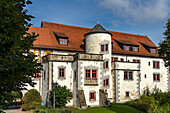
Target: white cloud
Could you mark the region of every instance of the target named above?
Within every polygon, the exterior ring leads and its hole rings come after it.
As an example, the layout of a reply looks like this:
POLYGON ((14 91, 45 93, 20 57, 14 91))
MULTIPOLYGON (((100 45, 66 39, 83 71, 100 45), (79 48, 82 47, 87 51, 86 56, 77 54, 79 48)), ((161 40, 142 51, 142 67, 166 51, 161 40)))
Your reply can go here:
POLYGON ((122 19, 126 19, 128 23, 134 23, 132 22, 139 23, 155 23, 159 21, 163 21, 165 17, 166 18, 167 18, 169 13, 170 13, 170 9, 168 5, 170 4, 170 1, 168 0, 102 0, 100 3, 101 6, 105 8, 113 10, 112 11, 114 16, 117 16, 121 18, 122 19))

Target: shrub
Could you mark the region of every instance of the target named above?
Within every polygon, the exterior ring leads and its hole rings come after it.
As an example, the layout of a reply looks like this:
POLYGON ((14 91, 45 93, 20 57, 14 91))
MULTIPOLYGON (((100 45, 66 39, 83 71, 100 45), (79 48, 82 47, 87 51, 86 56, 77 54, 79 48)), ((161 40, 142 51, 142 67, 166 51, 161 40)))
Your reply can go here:
POLYGON ((23 98, 23 102, 24 104, 22 106, 22 110, 28 110, 33 109, 39 105, 40 105, 42 101, 41 97, 39 93, 36 89, 32 89, 30 90, 25 94, 23 98))
POLYGON ((169 105, 170 103, 170 92, 163 92, 157 88, 155 87, 151 92, 148 87, 146 87, 143 92, 143 94, 139 99, 128 101, 130 102, 126 102, 126 104, 134 107, 142 111, 152 113, 159 113, 166 112, 168 111, 169 113, 170 109, 169 105))
MULTIPOLYGON (((70 103, 70 101, 72 98, 72 93, 71 95, 69 88, 68 90, 66 86, 63 86, 57 85, 55 89, 56 89, 55 92, 55 107, 64 107, 69 101, 70 103)), ((51 91, 50 94, 50 100, 52 103, 53 105, 53 101, 54 91, 51 91)))

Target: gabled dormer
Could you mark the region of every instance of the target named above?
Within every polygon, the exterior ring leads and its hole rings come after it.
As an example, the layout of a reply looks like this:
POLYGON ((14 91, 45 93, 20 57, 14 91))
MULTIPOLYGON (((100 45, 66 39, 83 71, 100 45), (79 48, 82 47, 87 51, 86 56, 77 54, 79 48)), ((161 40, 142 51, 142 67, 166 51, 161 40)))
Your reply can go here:
POLYGON ((130 41, 124 40, 116 40, 114 39, 122 49, 122 50, 127 51, 132 51, 139 52, 139 45, 134 43, 130 41))
POLYGON ((144 48, 150 53, 152 53, 157 54, 157 47, 152 45, 148 44, 141 43, 144 48))
POLYGON ((55 35, 57 40, 59 44, 59 45, 63 45, 67 46, 68 44, 68 39, 69 37, 63 33, 59 32, 54 32, 54 36, 55 35))

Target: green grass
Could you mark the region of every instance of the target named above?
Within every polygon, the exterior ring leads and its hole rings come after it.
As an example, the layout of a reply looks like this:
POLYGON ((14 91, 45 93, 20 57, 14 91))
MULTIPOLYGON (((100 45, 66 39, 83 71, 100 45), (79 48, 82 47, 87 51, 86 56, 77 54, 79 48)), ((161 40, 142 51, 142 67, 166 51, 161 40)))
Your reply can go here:
POLYGON ((121 103, 112 103, 110 107, 108 108, 101 107, 97 107, 85 109, 80 110, 75 108, 71 108, 73 111, 73 113, 144 113, 134 108, 121 103))

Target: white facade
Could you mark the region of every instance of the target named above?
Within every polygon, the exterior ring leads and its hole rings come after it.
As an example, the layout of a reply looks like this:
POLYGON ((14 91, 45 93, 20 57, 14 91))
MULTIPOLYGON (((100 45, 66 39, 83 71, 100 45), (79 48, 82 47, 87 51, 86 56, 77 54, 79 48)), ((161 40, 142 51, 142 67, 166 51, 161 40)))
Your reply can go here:
POLYGON ((81 108, 85 106, 105 106, 107 101, 108 100, 112 102, 124 102, 133 99, 138 98, 143 92, 144 88, 149 87, 151 90, 156 87, 165 92, 169 90, 169 76, 168 68, 164 67, 164 62, 161 58, 152 56, 123 54, 116 54, 112 52, 112 41, 111 39, 112 35, 101 28, 97 31, 93 30, 85 35, 85 52, 76 52, 57 50, 31 49, 31 51, 40 56, 45 56, 39 61, 42 61, 43 67, 41 74, 40 83, 38 84, 40 93, 45 104, 48 104, 49 100, 48 98, 50 90, 52 90, 52 83, 57 83, 62 86, 67 86, 73 94, 73 98, 70 103, 66 104, 69 106, 75 106, 81 108), (117 60, 112 60, 117 57, 117 60))

